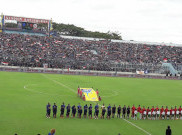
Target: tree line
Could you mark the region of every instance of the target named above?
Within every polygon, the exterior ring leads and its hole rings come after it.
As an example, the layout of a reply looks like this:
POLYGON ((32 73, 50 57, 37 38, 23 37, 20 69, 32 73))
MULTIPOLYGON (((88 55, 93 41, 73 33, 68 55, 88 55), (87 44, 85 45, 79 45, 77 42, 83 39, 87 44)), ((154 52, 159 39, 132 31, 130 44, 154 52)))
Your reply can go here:
MULTIPOLYGON (((53 31, 55 31, 60 34, 65 35, 71 36, 84 37, 100 38, 107 39, 113 39, 122 40, 122 38, 119 32, 113 32, 109 31, 106 33, 95 31, 93 31, 95 32, 86 30, 83 28, 79 27, 72 24, 66 24, 53 22, 53 31)), ((6 23, 5 26, 8 27, 12 28, 16 28, 19 26, 15 23, 6 23)), ((45 29, 49 29, 48 28, 47 24, 38 24, 38 28, 40 28, 44 27, 45 29)))
POLYGON ((117 32, 111 32, 109 31, 106 33, 95 31, 96 32, 85 30, 84 28, 78 27, 72 24, 67 24, 59 23, 61 24, 53 22, 53 30, 57 31, 64 35, 74 36, 83 37, 101 38, 108 39, 113 39, 122 40, 122 39, 121 35, 117 32))

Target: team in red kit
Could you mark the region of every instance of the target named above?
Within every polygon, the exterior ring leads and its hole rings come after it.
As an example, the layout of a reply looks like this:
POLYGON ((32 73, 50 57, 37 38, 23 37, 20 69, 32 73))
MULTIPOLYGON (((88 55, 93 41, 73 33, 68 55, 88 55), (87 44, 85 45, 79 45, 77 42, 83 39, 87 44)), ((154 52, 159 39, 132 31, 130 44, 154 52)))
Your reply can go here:
POLYGON ((151 120, 168 119, 182 119, 182 110, 181 105, 178 109, 176 105, 174 108, 172 107, 169 109, 167 105, 164 109, 163 105, 160 109, 157 105, 156 107, 156 109, 153 105, 151 109, 149 107, 145 108, 144 105, 142 108, 140 105, 137 107, 136 107, 133 105, 131 109, 132 109, 132 112, 131 117, 135 120, 137 120, 138 117, 137 117, 139 114, 139 119, 147 119, 151 120))

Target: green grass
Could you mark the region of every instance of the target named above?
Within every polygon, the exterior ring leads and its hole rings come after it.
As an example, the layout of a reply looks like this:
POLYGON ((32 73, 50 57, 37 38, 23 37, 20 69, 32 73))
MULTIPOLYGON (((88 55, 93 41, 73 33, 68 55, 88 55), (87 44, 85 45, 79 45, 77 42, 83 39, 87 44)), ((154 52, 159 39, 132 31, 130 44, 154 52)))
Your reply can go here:
MULTIPOLYGON (((159 107, 167 105, 170 106, 181 105, 182 101, 182 81, 149 79, 125 78, 86 76, 57 75, 49 74, 23 73, 5 72, 0 72, 0 133, 6 135, 13 135, 14 133, 18 133, 18 135, 36 135, 38 132, 42 135, 47 135, 51 128, 56 128, 56 135, 68 135, 72 134, 85 135, 117 135, 119 132, 123 135, 144 135, 147 134, 121 119, 101 120, 101 119, 96 120, 72 118, 68 119, 66 118, 62 119, 60 118, 52 119, 54 118, 49 119, 45 118, 46 108, 47 102, 53 103, 57 103, 59 109, 62 102, 78 105, 76 104, 81 103, 82 106, 92 102, 85 102, 78 98, 74 92, 70 89, 74 89, 76 93, 78 85, 81 87, 91 87, 98 88, 101 96, 102 100, 99 104, 105 103, 106 107, 108 104, 124 105, 133 105, 138 106, 139 104, 146 107, 159 105, 159 107)), ((172 129, 173 135, 182 135, 182 120, 158 120, 154 121, 148 120, 128 120, 130 121, 153 135, 164 135, 166 127, 170 125, 172 129)), ((58 110, 58 115, 60 114, 58 110)))

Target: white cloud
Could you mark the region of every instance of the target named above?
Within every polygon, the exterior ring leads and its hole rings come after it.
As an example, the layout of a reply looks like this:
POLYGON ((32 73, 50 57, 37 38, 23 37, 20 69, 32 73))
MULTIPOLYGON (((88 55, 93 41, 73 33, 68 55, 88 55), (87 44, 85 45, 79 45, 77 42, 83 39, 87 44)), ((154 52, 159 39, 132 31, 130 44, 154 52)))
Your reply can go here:
POLYGON ((23 16, 48 19, 53 18, 54 21, 61 23, 65 23, 74 24, 85 28, 89 30, 107 32, 108 30, 115 31, 119 31, 122 35, 124 39, 130 40, 130 39, 142 41, 172 42, 175 43, 182 43, 182 8, 182 0, 50 0, 14 0, 10 0, 8 1, 2 1, 3 6, 1 6, 0 12, 3 12, 5 14, 19 16, 23 16))

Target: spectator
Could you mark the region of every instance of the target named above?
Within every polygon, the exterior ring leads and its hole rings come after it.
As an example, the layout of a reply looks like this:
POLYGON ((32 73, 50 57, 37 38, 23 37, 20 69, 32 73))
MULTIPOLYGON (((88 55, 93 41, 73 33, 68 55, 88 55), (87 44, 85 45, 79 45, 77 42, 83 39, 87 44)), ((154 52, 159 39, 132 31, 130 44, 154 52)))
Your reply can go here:
POLYGON ((51 132, 47 135, 55 135, 55 129, 51 129, 51 132))
POLYGON ((116 64, 118 67, 122 67, 121 69, 117 68, 117 71, 123 71, 127 72, 136 71, 136 68, 145 69, 149 72, 148 68, 151 68, 151 70, 158 70, 158 65, 160 65, 163 60, 176 64, 173 65, 178 69, 182 69, 182 47, 155 45, 144 44, 140 43, 120 42, 103 41, 86 40, 76 39, 72 39, 57 37, 52 37, 52 38, 40 36, 35 36, 16 34, 12 34, 0 33, 0 62, 7 62, 11 66, 37 67, 42 67, 46 62, 50 68, 62 68, 69 69, 67 68, 76 69, 95 70, 110 71, 115 70, 116 64), (130 66, 126 67, 125 63, 130 66))

